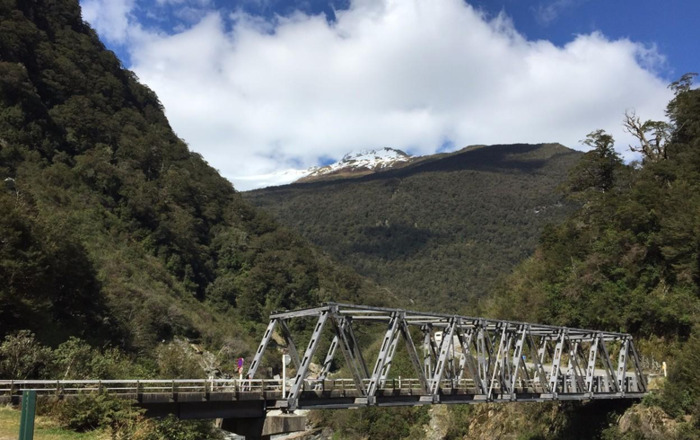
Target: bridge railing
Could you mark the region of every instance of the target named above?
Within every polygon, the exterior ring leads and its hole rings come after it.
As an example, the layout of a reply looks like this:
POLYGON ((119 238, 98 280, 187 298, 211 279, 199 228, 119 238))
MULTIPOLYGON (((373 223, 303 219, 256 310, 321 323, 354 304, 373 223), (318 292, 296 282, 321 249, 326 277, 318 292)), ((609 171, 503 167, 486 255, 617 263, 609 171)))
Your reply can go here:
MULTIPOLYGON (((174 396, 181 393, 222 394, 231 394, 230 398, 234 399, 241 394, 254 395, 258 398, 273 399, 280 399, 291 390, 293 383, 291 379, 287 379, 284 394, 282 388, 285 383, 282 379, 135 379, 133 380, 0 380, 0 398, 7 400, 29 390, 35 391, 40 395, 70 396, 94 393, 107 393, 126 398, 137 399, 148 394, 166 396, 174 396)), ((355 380, 344 378, 308 379, 303 381, 302 392, 332 393, 336 392, 358 394, 355 380)), ((380 393, 394 393, 416 395, 425 395, 420 378, 389 378, 377 388, 380 393)), ((479 395, 483 393, 472 378, 454 379, 441 379, 439 387, 443 392, 479 395)), ((540 378, 521 379, 516 380, 515 387, 517 393, 547 393, 547 388, 540 383, 540 378)), ((627 378, 623 392, 639 392, 633 376, 627 378)), ((573 378, 560 378, 563 390, 577 390, 573 378)), ((593 391, 606 390, 605 377, 597 377, 593 391)), ((493 380, 491 384, 494 393, 506 392, 499 380, 493 380)), ((363 381, 365 387, 370 386, 370 378, 363 381)))
POLYGON ((162 379, 132 379, 124 380, 0 380, 0 396, 11 396, 29 390, 35 391, 40 395, 73 395, 89 393, 109 393, 119 395, 177 393, 229 393, 240 392, 257 393, 281 391, 282 387, 282 380, 274 379, 162 379))

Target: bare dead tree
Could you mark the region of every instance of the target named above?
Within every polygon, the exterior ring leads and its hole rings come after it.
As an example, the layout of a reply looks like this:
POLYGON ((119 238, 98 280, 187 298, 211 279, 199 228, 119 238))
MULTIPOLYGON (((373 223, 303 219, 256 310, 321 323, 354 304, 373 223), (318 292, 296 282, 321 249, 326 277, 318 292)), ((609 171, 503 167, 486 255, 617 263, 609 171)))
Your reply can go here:
POLYGON ((630 151, 641 153, 645 162, 656 162, 667 158, 666 147, 671 137, 671 125, 663 121, 655 121, 649 120, 642 122, 634 111, 626 111, 623 125, 626 131, 631 134, 639 140, 639 146, 629 145, 630 151))

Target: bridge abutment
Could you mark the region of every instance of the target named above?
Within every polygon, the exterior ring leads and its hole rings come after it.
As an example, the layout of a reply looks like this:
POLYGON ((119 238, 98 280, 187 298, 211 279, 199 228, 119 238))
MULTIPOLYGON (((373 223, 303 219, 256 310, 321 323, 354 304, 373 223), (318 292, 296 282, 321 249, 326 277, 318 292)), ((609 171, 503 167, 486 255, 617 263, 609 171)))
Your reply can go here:
POLYGON ((224 430, 245 436, 246 439, 269 439, 271 435, 303 431, 306 429, 306 416, 299 414, 287 414, 274 412, 270 412, 266 416, 260 417, 236 418, 229 418, 223 419, 221 427, 224 430))

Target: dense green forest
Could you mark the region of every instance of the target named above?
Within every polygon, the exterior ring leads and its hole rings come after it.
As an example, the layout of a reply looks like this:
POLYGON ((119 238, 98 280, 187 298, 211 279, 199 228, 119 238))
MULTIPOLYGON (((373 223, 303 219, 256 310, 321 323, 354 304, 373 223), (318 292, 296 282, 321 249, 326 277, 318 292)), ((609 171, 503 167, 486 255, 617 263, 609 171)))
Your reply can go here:
POLYGON ((296 236, 278 225, 265 214, 250 207, 224 178, 172 133, 157 97, 101 45, 94 32, 82 21, 77 1, 17 2, 3 0, 0 48, 0 176, 5 181, 0 196, 3 243, 0 249, 1 292, 0 332, 5 333, 21 325, 40 333, 47 318, 62 328, 40 336, 60 339, 96 326, 105 332, 89 335, 138 349, 178 334, 207 337, 208 321, 225 315, 207 315, 212 310, 231 312, 243 320, 257 321, 271 310, 304 306, 334 297, 351 299, 367 288, 357 276, 338 268, 296 236))
POLYGON ((455 153, 430 156, 407 166, 362 177, 301 183, 246 192, 245 197, 289 227, 296 230, 337 259, 350 265, 361 274, 371 278, 397 295, 411 300, 411 306, 432 310, 454 310, 456 306, 468 314, 476 302, 490 291, 494 282, 531 254, 545 225, 563 220, 575 205, 554 190, 565 181, 568 171, 582 154, 556 144, 470 147, 455 153))

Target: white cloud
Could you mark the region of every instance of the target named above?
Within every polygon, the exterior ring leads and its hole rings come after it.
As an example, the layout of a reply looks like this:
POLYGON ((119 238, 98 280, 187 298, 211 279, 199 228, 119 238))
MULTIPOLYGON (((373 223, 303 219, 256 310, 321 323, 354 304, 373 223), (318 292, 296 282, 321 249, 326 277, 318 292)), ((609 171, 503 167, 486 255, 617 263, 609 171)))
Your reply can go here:
POLYGON ((581 35, 562 48, 545 41, 527 41, 504 15, 490 20, 460 0, 354 0, 348 10, 336 11, 337 21, 331 25, 321 16, 295 15, 270 22, 243 14, 208 13, 199 23, 175 35, 141 33, 131 44, 132 70, 158 94, 177 133, 241 190, 266 184, 272 171, 316 164, 321 156, 338 158, 349 151, 387 145, 417 154, 433 153, 447 140, 459 147, 477 143, 543 142, 556 141, 574 148, 592 129, 603 128, 615 135, 621 152, 631 140, 619 125, 625 110, 634 108, 644 118, 660 119, 670 95, 663 81, 639 62, 659 57, 655 50, 627 40, 610 41, 600 34, 581 35))
POLYGON ((83 0, 81 3, 83 18, 99 31, 101 37, 111 42, 118 43, 125 43, 130 25, 128 16, 134 7, 135 0, 83 0))

